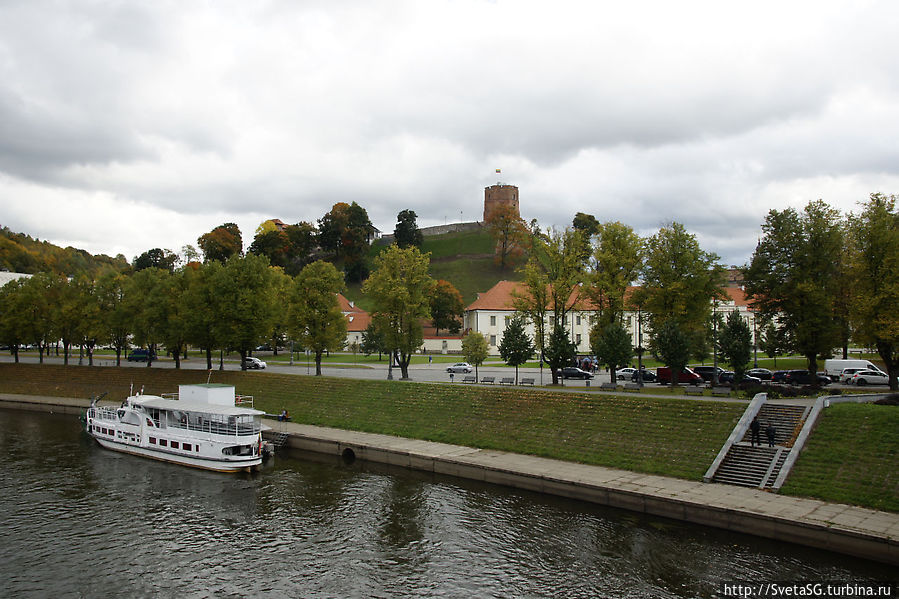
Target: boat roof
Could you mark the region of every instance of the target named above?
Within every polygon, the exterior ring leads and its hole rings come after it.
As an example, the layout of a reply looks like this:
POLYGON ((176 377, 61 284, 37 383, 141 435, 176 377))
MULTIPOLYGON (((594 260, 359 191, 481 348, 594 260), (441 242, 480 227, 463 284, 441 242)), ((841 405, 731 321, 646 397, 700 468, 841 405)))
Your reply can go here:
POLYGON ((147 408, 166 410, 176 410, 188 412, 194 412, 225 415, 229 416, 262 415, 266 412, 250 408, 212 404, 202 402, 166 399, 162 397, 151 395, 142 395, 140 396, 133 396, 130 398, 133 403, 147 408))

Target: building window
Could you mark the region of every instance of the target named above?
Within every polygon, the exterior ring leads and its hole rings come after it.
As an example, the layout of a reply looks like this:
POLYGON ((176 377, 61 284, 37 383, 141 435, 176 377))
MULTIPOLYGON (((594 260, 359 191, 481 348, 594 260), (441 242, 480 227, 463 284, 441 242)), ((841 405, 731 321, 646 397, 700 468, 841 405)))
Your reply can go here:
POLYGON ((490 316, 490 326, 495 326, 496 324, 496 316, 492 316, 494 315, 490 316))
POLYGON ((490 346, 496 346, 496 335, 491 335, 489 340, 490 346))
POLYGON ((580 345, 581 343, 581 338, 582 338, 581 334, 576 334, 576 345, 580 345))
POLYGON ((578 315, 576 317, 576 325, 581 325, 581 317, 582 316, 578 315))
POLYGON ((510 317, 508 316, 504 316, 504 326, 508 326, 510 317))

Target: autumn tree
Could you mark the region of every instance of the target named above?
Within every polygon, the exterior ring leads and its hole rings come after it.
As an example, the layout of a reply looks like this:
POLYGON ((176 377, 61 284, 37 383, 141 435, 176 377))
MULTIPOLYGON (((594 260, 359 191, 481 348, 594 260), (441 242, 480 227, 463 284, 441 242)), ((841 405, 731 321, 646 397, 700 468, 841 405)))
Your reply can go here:
POLYGON ((333 205, 331 210, 319 220, 319 242, 323 250, 330 253, 343 264, 348 281, 361 281, 368 275, 368 265, 366 257, 370 241, 375 229, 370 221, 366 210, 355 202, 348 204, 341 202, 333 205))
POLYGON ((284 267, 288 264, 289 259, 290 245, 287 233, 277 228, 263 230, 257 233, 247 251, 249 253, 267 257, 271 265, 275 266, 284 267))
POLYGON ((230 257, 241 255, 243 249, 241 232, 236 224, 232 223, 226 223, 216 227, 209 232, 199 237, 197 241, 206 262, 213 261, 226 262, 230 257))
POLYGON ((325 351, 336 351, 342 348, 346 340, 347 323, 346 318, 341 311, 337 296, 345 288, 343 276, 330 262, 316 261, 306 266, 296 277, 290 303, 288 319, 288 329, 292 337, 315 355, 316 376, 321 376, 321 360, 325 351))
POLYGON ((515 381, 518 385, 518 368, 532 358, 537 348, 525 330, 526 320, 522 314, 515 314, 510 320, 504 331, 499 346, 500 355, 505 363, 515 368, 515 381))
POLYGON ((526 223, 519 215, 517 210, 514 206, 502 204, 494 208, 486 221, 488 231, 495 241, 495 262, 502 269, 509 268, 519 261, 524 252, 528 231, 526 223))
POLYGON ((423 235, 416 222, 417 215, 413 210, 405 209, 400 211, 397 217, 397 223, 394 230, 394 238, 397 245, 402 248, 413 246, 420 248, 423 242, 423 235))
POLYGON ((800 214, 793 207, 782 211, 770 210, 762 227, 763 236, 752 256, 749 266, 743 269, 745 292, 763 318, 777 319, 779 326, 788 330, 794 349, 806 358, 809 372, 816 373, 818 356, 831 356, 832 349, 840 344, 840 324, 836 314, 836 305, 840 283, 839 271, 843 240, 843 233, 837 211, 819 200, 809 202, 800 214))
POLYGON ((852 262, 854 278, 851 314, 857 341, 874 346, 883 361, 889 377, 890 390, 896 391, 899 372, 899 215, 896 208, 897 196, 874 193, 864 205, 862 211, 851 225, 854 253, 852 262))
POLYGON ((438 333, 440 329, 447 329, 453 333, 457 333, 461 327, 461 318, 463 314, 464 304, 461 293, 450 282, 443 280, 437 280, 430 298, 430 308, 433 325, 438 333))
POLYGON ((363 292, 370 297, 374 306, 373 319, 383 336, 385 348, 396 358, 403 379, 408 379, 408 366, 414 352, 420 348, 423 340, 422 320, 430 317, 430 298, 436 282, 428 275, 429 265, 429 254, 423 254, 415 247, 402 249, 393 244, 376 257, 372 274, 363 285, 363 292))

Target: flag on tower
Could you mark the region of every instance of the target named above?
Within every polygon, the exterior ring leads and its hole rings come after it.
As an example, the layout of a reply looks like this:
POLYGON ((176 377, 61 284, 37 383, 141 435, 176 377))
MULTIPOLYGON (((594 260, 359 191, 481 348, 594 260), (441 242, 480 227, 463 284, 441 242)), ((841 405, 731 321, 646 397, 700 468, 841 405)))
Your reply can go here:
POLYGON ((501 173, 501 169, 497 168, 496 171, 497 174, 500 174, 501 173))

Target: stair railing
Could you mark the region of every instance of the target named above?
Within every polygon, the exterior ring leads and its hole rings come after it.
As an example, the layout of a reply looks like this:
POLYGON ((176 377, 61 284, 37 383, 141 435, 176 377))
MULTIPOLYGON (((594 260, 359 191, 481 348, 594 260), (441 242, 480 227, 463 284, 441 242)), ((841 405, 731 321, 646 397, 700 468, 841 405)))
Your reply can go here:
POLYGON ((750 402, 740 419, 737 425, 733 430, 725 443, 722 447, 717 456, 703 477, 703 482, 711 482, 714 475, 724 460, 730 450, 731 446, 743 439, 753 419, 767 400, 767 393, 757 393, 750 402))

